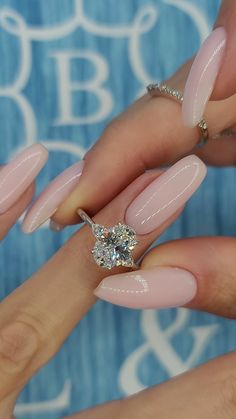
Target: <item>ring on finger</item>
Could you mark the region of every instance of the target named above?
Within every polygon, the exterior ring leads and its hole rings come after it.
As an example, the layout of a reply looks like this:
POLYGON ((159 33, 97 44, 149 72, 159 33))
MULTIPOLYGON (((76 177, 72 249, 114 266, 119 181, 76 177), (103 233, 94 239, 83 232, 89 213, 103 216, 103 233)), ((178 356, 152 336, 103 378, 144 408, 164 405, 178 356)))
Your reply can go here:
POLYGON ((127 225, 125 224, 119 223, 109 228, 99 224, 95 223, 83 209, 78 209, 77 212, 81 218, 91 229, 96 241, 94 246, 91 252, 97 265, 103 268, 110 269, 120 266, 129 267, 137 270, 138 267, 133 258, 132 252, 138 243, 135 230, 127 225))

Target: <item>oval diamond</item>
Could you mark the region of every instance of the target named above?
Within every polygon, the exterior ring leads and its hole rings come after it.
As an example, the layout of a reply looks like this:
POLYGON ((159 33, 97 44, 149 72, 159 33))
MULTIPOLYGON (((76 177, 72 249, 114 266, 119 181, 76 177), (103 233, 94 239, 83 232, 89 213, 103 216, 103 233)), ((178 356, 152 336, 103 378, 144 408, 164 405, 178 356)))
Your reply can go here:
POLYGON ((98 265, 105 268, 110 269, 116 266, 121 266, 132 267, 134 263, 133 258, 131 252, 138 243, 135 232, 133 229, 126 225, 120 223, 110 228, 106 228, 103 226, 95 223, 92 227, 93 233, 97 240, 92 251, 93 256, 95 260, 98 265))

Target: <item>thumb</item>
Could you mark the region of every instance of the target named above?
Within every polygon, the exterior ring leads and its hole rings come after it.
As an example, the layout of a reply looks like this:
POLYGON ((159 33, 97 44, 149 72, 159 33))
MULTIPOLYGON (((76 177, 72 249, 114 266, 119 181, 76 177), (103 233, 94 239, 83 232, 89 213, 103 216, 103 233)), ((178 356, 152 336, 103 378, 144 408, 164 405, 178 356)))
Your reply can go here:
POLYGON ((214 90, 213 95, 213 99, 219 100, 220 99, 224 99, 236 93, 236 74, 235 70, 236 58, 236 30, 235 26, 236 16, 236 0, 223 0, 216 22, 214 27, 224 27, 227 35, 227 40, 224 58, 217 80, 214 90))
POLYGON ((235 257, 236 239, 227 237, 201 237, 168 242, 153 249, 144 257, 140 270, 118 275, 109 276, 104 279, 94 293, 100 298, 119 305, 134 308, 160 308, 184 306, 209 312, 231 318, 236 318, 236 261, 235 257))

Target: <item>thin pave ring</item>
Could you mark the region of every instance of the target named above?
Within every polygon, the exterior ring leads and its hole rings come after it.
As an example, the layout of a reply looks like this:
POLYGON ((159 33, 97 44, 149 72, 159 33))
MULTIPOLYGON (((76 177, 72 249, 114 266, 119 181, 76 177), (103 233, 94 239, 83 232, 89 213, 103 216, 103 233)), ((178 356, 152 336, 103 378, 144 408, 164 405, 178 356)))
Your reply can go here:
POLYGON ((129 267, 137 270, 140 267, 134 261, 132 254, 132 252, 138 243, 136 236, 136 232, 130 227, 124 224, 119 223, 112 227, 108 228, 94 222, 83 209, 78 209, 77 212, 81 218, 92 230, 92 232, 96 240, 95 244, 91 252, 97 265, 103 268, 110 269, 119 266, 129 267))
MULTIPOLYGON (((152 97, 156 97, 162 94, 166 95, 166 96, 170 97, 179 103, 182 104, 183 100, 183 93, 176 89, 171 87, 164 83, 157 83, 155 84, 150 84, 147 86, 147 90, 148 94, 152 97)), ((200 122, 199 122, 197 126, 198 126, 200 133, 200 139, 198 145, 201 146, 205 145, 209 139, 209 135, 208 128, 206 121, 203 117, 200 122)))

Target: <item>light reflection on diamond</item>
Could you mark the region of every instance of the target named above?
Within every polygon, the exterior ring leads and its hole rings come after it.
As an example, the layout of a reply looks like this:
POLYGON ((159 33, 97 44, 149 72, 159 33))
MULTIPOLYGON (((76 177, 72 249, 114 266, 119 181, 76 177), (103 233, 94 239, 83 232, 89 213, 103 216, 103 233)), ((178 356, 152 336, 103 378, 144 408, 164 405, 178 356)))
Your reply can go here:
POLYGON ((109 229, 95 223, 93 227, 93 232, 97 240, 92 251, 92 253, 97 264, 102 267, 109 269, 111 269, 116 266, 125 266, 129 267, 133 266, 133 258, 131 252, 138 243, 135 232, 133 229, 126 225, 120 223, 109 229))

